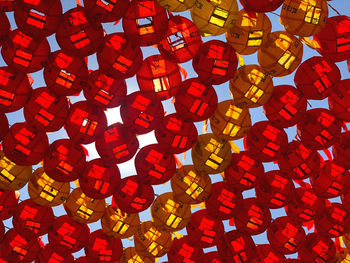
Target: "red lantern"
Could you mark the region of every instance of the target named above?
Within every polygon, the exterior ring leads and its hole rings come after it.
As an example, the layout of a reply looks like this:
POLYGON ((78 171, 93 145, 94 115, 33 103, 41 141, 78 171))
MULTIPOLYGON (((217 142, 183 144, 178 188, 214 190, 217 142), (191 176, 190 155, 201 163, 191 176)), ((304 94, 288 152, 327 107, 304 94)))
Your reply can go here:
POLYGON ((71 263, 75 262, 72 254, 68 252, 64 251, 56 251, 54 247, 50 244, 46 244, 45 246, 40 252, 34 262, 35 263, 46 263, 50 262, 59 263, 71 263))
MULTIPOLYGON (((10 33, 10 24, 8 19, 5 13, 0 13, 0 46, 5 42, 7 38, 9 33, 10 33)), ((1 8, 1 3, 0 5, 0 10, 1 8)))
POLYGON ((128 9, 130 2, 129 0, 124 0, 120 1, 116 0, 109 1, 93 0, 84 0, 83 2, 86 9, 86 12, 90 15, 88 16, 93 17, 97 20, 104 23, 109 22, 119 21, 128 9))
POLYGON ((15 4, 16 0, 8 0, 4 1, 1 1, 0 4, 0 11, 3 12, 10 12, 14 10, 15 6, 15 4))
POLYGON ((258 1, 252 0, 240 0, 240 2, 245 10, 250 11, 260 12, 263 13, 267 12, 271 12, 277 9, 282 5, 285 0, 262 0, 258 1))
POLYGON ((331 92, 328 99, 328 103, 330 111, 338 118, 345 121, 350 121, 350 95, 348 91, 350 87, 350 79, 344 79, 346 80, 341 80, 335 87, 332 93, 331 92))
POLYGON ((204 263, 223 263, 223 262, 218 252, 217 251, 213 251, 213 252, 206 253, 204 256, 204 263))
POLYGON ((8 191, 0 190, 0 221, 2 221, 11 218, 16 210, 18 205, 19 196, 19 192, 15 191, 8 191))
POLYGON ((49 176, 53 179, 62 182, 66 182, 73 181, 77 179, 79 174, 82 173, 86 164, 86 159, 84 151, 82 147, 78 144, 73 143, 70 139, 60 139, 53 142, 45 155, 43 164, 45 172, 49 176))
POLYGON ((204 253, 202 248, 194 247, 196 246, 191 245, 188 239, 188 236, 185 236, 181 238, 180 239, 176 238, 173 240, 171 248, 167 255, 169 262, 201 262, 204 258, 204 253))
POLYGON ((340 164, 343 168, 348 169, 350 169, 350 160, 349 156, 350 144, 350 132, 345 132, 340 134, 338 142, 335 143, 332 148, 332 152, 334 157, 334 161, 340 164))
POLYGON ((219 40, 212 40, 202 44, 199 50, 195 56, 192 61, 193 68, 203 82, 209 84, 214 84, 216 85, 221 84, 233 78, 237 68, 238 62, 237 56, 234 49, 228 44, 219 40))
POLYGON ((0 141, 2 141, 4 137, 5 137, 9 130, 9 125, 6 115, 2 113, 0 113, 0 141))
POLYGON ((281 254, 274 250, 273 249, 269 244, 264 244, 256 246, 256 258, 251 262, 254 263, 265 263, 269 262, 278 263, 284 263, 286 259, 284 255, 281 254))
POLYGON ((23 112, 26 121, 32 125, 43 131, 50 132, 58 131, 63 125, 66 120, 69 111, 67 98, 63 96, 58 96, 46 87, 35 89, 29 101, 24 106, 23 112))

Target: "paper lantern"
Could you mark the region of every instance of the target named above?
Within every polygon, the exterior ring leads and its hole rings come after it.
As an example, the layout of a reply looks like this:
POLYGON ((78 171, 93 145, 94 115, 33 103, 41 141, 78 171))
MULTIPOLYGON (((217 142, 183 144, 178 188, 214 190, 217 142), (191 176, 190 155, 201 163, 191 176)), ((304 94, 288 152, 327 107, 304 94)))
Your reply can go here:
POLYGON ((117 189, 120 183, 121 178, 120 176, 120 172, 117 166, 106 163, 100 158, 89 161, 85 166, 83 172, 79 174, 79 183, 82 190, 87 196, 92 198, 99 199, 103 199, 108 197, 112 195, 117 189))
POLYGON ((12 217, 17 208, 18 204, 19 196, 20 196, 19 192, 15 191, 0 190, 0 203, 2 204, 0 207, 0 221, 3 221, 12 217))
POLYGON ((67 199, 70 193, 70 186, 69 182, 62 182, 56 181, 48 176, 44 171, 44 167, 38 167, 34 172, 28 184, 28 192, 30 197, 32 201, 41 206, 47 206, 51 207, 60 205, 67 199))
POLYGON ((299 65, 302 59, 303 53, 303 46, 299 39, 293 35, 284 31, 276 31, 269 34, 265 43, 258 52, 258 61, 260 65, 266 73, 275 77, 279 77, 288 75, 292 73, 299 65))
POLYGON ((170 232, 178 231, 184 228, 188 223, 190 221, 191 213, 190 205, 179 202, 174 199, 173 193, 169 192, 160 195, 157 197, 151 207, 151 213, 152 219, 158 229, 163 230, 170 232))
POLYGON ((214 114, 210 118, 210 126, 213 133, 217 136, 225 140, 236 140, 246 136, 251 126, 251 119, 250 114, 248 109, 242 109, 235 106, 233 100, 227 100, 219 103, 214 114))
MULTIPOLYGON (((8 19, 5 13, 3 11, 0 16, 0 25, 1 23, 0 30, 0 46, 5 42, 7 38, 10 31, 10 24, 8 19)), ((1 5, 0 7, 1 9, 1 5)))
POLYGON ((145 257, 142 256, 137 254, 136 249, 133 247, 129 247, 125 249, 124 248, 120 261, 120 263, 137 263, 141 262, 148 263, 153 263, 155 262, 155 258, 145 257))
POLYGON ((193 0, 157 0, 158 4, 164 8, 172 12, 182 12, 191 9, 195 3, 195 1, 193 0))
POLYGON ((185 236, 179 239, 177 238, 174 239, 170 250, 167 255, 168 257, 169 262, 203 262, 204 258, 204 253, 202 248, 194 247, 196 246, 190 245, 190 244, 188 240, 188 236, 185 236))
POLYGON ((262 244, 256 246, 256 258, 251 262, 256 263, 271 262, 278 263, 282 263, 286 262, 286 257, 273 249, 270 244, 262 244))
POLYGON ((238 17, 234 25, 226 34, 226 39, 229 44, 236 50, 236 52, 242 55, 247 55, 255 53, 265 42, 267 40, 267 36, 271 31, 272 26, 268 16, 262 13, 251 13, 243 9, 238 12, 238 17))
POLYGON ((197 204, 201 203, 207 199, 211 192, 211 181, 210 177, 206 174, 201 173, 195 170, 193 165, 184 165, 178 169, 174 175, 171 179, 171 186, 173 194, 174 200, 184 203, 189 204, 197 204))
POLYGON ((350 121, 350 96, 348 92, 348 90, 350 87, 350 79, 344 79, 346 80, 341 80, 335 87, 332 93, 331 92, 328 98, 328 103, 330 111, 339 119, 346 121, 350 121))
POLYGON ((83 2, 86 9, 86 11, 90 17, 94 17, 97 20, 104 23, 109 22, 119 21, 125 13, 126 12, 128 7, 129 7, 130 1, 128 0, 117 1, 117 0, 108 1, 94 0, 84 0, 83 2))
POLYGON ((272 79, 269 75, 265 74, 263 69, 257 65, 248 65, 239 67, 234 78, 230 80, 229 85, 231 93, 233 97, 234 103, 237 107, 242 108, 250 108, 257 107, 261 106, 267 102, 271 96, 273 91, 273 83, 272 79))
POLYGON ((72 254, 68 252, 62 251, 56 251, 54 247, 53 248, 50 244, 46 244, 44 248, 38 253, 37 257, 34 262, 35 263, 44 263, 48 262, 63 263, 71 263, 75 262, 72 254))
POLYGON ((4 137, 5 137, 9 130, 9 125, 6 115, 4 113, 0 113, 0 141, 2 141, 4 137))
POLYGON ((264 0, 260 1, 250 0, 240 0, 240 2, 245 10, 249 11, 262 12, 271 12, 277 9, 282 5, 285 0, 264 0))
POLYGON ((338 142, 335 143, 332 148, 332 152, 334 157, 334 161, 335 161, 343 166, 343 168, 348 169, 350 169, 350 159, 348 153, 348 152, 350 148, 350 132, 345 132, 340 134, 338 142))
MULTIPOLYGON (((210 85, 214 84, 216 85, 224 83, 233 78, 237 68, 238 62, 237 56, 234 49, 230 45, 225 42, 218 40, 212 40, 206 42, 200 46, 199 50, 193 58, 192 62, 193 70, 197 73, 199 78, 205 83, 210 85)), ((211 2, 204 2, 207 4, 211 5, 211 2)), ((233 0, 232 3, 236 3, 233 0)))

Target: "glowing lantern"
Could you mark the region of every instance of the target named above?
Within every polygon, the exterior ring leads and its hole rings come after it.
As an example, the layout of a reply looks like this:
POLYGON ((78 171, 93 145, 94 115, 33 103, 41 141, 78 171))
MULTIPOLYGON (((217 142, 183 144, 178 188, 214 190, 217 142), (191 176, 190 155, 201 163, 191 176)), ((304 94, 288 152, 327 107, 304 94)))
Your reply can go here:
POLYGON ((0 209, 0 221, 3 221, 12 217, 17 208, 18 204, 19 196, 20 196, 19 192, 16 191, 12 191, 0 190, 0 204, 1 202, 0 209))
POLYGON ((298 252, 298 255, 302 262, 308 263, 315 262, 330 262, 335 258, 336 249, 333 241, 329 236, 317 233, 309 233, 306 237, 303 243, 298 252))
POLYGON ((94 17, 97 20, 104 23, 108 22, 112 22, 120 20, 125 13, 128 7, 129 7, 130 1, 128 0, 120 0, 122 1, 116 0, 107 1, 101 0, 83 0, 85 9, 86 7, 86 12, 88 13, 90 17, 94 17))
POLYGON ((345 132, 340 134, 338 142, 335 143, 332 148, 332 152, 334 157, 334 160, 346 169, 350 169, 350 159, 348 153, 350 149, 350 132, 345 132))
POLYGON ((262 263, 269 262, 280 263, 284 263, 287 261, 286 260, 285 256, 274 250, 270 245, 271 244, 264 244, 256 246, 256 258, 251 262, 256 263, 262 263))
POLYGON ((340 81, 333 91, 329 96, 328 99, 328 103, 330 111, 339 119, 346 121, 350 121, 350 95, 348 91, 350 87, 350 79, 345 79, 340 81))
POLYGON ((188 239, 188 235, 183 237, 179 239, 177 238, 174 239, 170 250, 167 255, 168 257, 169 262, 203 262, 204 258, 204 253, 202 248, 194 247, 196 246, 191 245, 188 239))
POLYGON ((172 12, 182 12, 190 9, 194 6, 195 2, 195 0, 157 0, 158 4, 164 8, 172 12))
MULTIPOLYGON (((8 35, 10 31, 10 24, 8 19, 5 13, 1 13, 0 16, 0 46, 5 42, 8 35)), ((0 5, 0 10, 1 8, 1 3, 0 5)))
POLYGON ((34 262, 37 263, 55 262, 56 263, 71 263, 75 262, 72 254, 68 252, 64 251, 56 251, 56 249, 52 246, 50 244, 46 244, 45 246, 40 252, 34 262))
POLYGON ((248 11, 263 12, 271 12, 277 9, 282 5, 285 0, 258 0, 260 1, 252 0, 240 0, 240 2, 244 8, 244 9, 248 11))
POLYGON ((140 262, 147 263, 153 263, 155 262, 155 258, 154 257, 150 258, 151 257, 145 257, 137 254, 136 249, 133 247, 129 247, 125 249, 124 248, 120 261, 120 263, 142 263, 140 262))

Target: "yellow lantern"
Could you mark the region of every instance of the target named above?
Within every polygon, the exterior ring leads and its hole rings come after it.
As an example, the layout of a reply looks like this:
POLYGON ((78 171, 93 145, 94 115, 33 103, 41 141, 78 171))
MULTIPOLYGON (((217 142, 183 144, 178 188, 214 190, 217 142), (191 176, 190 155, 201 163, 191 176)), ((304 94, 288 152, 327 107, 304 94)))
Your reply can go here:
POLYGON ((121 257, 119 261, 119 263, 154 263, 155 261, 155 259, 154 258, 146 257, 138 255, 135 248, 133 247, 129 247, 125 249, 124 250, 121 257))
POLYGON ((195 3, 196 0, 157 0, 158 4, 164 8, 172 12, 182 12, 192 8, 195 3))

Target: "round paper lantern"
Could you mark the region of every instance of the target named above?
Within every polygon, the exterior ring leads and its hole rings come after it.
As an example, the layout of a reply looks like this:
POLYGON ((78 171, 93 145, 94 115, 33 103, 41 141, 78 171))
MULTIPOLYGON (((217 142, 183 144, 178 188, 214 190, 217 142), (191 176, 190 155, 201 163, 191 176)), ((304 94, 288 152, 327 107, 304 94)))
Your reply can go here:
POLYGON ((263 233, 271 223, 271 214, 268 208, 262 205, 257 198, 245 198, 236 206, 233 218, 237 230, 244 232, 250 235, 257 235, 263 233))
POLYGON ((34 172, 28 184, 28 192, 30 197, 32 201, 41 206, 47 206, 51 207, 61 205, 68 197, 70 193, 70 186, 69 182, 62 182, 56 181, 48 176, 44 171, 44 167, 38 167, 34 172))
POLYGON ((138 45, 141 46, 150 46, 159 43, 165 36, 167 32, 168 28, 168 19, 166 10, 160 6, 155 0, 132 0, 130 5, 123 17, 122 23, 123 29, 127 37, 138 45))
POLYGON ((263 244, 261 245, 257 245, 256 248, 256 258, 251 262, 256 263, 263 263, 268 262, 281 263, 285 263, 286 261, 284 260, 286 260, 285 256, 279 253, 272 248, 270 244, 263 244))
POLYGON ((157 197, 151 207, 151 213, 152 219, 158 229, 163 230, 170 232, 178 231, 184 228, 188 223, 190 221, 191 213, 190 205, 179 202, 175 200, 172 192, 168 192, 160 195, 157 197))
POLYGON ((148 257, 144 257, 140 255, 138 255, 135 248, 133 247, 129 247, 125 249, 124 250, 120 259, 120 263, 137 263, 141 262, 148 263, 153 263, 155 262, 155 258, 153 256, 152 258, 148 257))
POLYGON ((154 191, 151 185, 146 185, 139 182, 137 176, 129 176, 122 179, 118 190, 114 193, 113 198, 118 207, 124 212, 129 213, 138 213, 143 211, 150 207, 154 199, 154 191))
POLYGON ((275 77, 279 77, 288 75, 292 73, 299 65, 302 59, 303 53, 303 46, 299 39, 293 35, 284 31, 277 31, 269 34, 265 43, 258 51, 258 61, 260 65, 266 73, 275 77))
POLYGON ((0 113, 0 141, 2 141, 4 137, 5 137, 9 130, 9 125, 6 115, 4 113, 0 113))
POLYGON ((320 46, 317 50, 323 57, 332 61, 336 62, 343 61, 349 58, 350 52, 350 47, 348 44, 347 40, 350 34, 350 28, 349 30, 350 20, 348 16, 336 16, 328 19, 326 24, 324 28, 318 33, 314 36, 314 40, 316 40, 320 46))
POLYGON ((170 250, 172 242, 172 234, 166 231, 158 229, 152 221, 146 221, 141 223, 134 237, 135 247, 137 254, 146 257, 161 257, 167 253, 170 250))
POLYGON ((84 249, 87 257, 89 261, 102 262, 117 262, 120 258, 123 251, 123 246, 121 240, 119 239, 108 236, 100 229, 91 233, 88 240, 87 245, 84 249))
POLYGON ((298 68, 295 73, 294 82, 296 86, 303 94, 307 99, 321 100, 327 97, 338 83, 341 79, 341 75, 337 65, 323 57, 318 56, 314 56, 304 61, 298 68))
POLYGON ((38 71, 43 68, 46 63, 48 57, 50 53, 50 46, 46 38, 37 38, 27 35, 20 31, 17 29, 10 32, 8 37, 9 39, 3 45, 1 51, 2 56, 6 64, 11 68, 17 71, 24 72, 29 72, 29 73, 38 71))
POLYGON ((117 1, 117 0, 108 1, 94 0, 85 0, 83 1, 86 11, 90 17, 94 17, 97 20, 104 23, 109 22, 119 21, 125 13, 126 12, 128 7, 129 7, 130 1, 128 0, 117 1))
POLYGON ((96 70, 89 73, 88 80, 88 85, 84 87, 83 92, 84 90, 84 96, 88 102, 93 104, 103 109, 108 108, 112 108, 120 106, 127 93, 127 88, 126 83, 124 79, 114 78, 107 76, 102 70, 96 70))
POLYGON ((155 95, 142 92, 138 91, 128 95, 122 104, 120 110, 120 114, 124 124, 132 133, 139 134, 144 134, 154 130, 155 127, 159 125, 164 115, 164 111, 162 103, 159 101, 155 95))
POLYGON ((293 126, 301 120, 307 108, 307 103, 306 99, 301 92, 292 86, 288 85, 278 85, 280 86, 275 86, 272 95, 266 104, 263 105, 263 109, 264 113, 269 121, 275 126, 281 128, 285 128, 293 126))
POLYGON ((58 96, 49 89, 45 87, 41 87, 34 90, 30 99, 24 106, 23 113, 26 121, 32 125, 43 131, 50 132, 58 131, 63 125, 66 120, 69 111, 67 98, 63 96, 58 96))
POLYGON ((328 103, 330 111, 339 119, 346 121, 350 121, 350 95, 348 91, 350 87, 350 79, 344 79, 346 80, 341 80, 335 87, 333 91, 334 92, 331 92, 328 98, 328 103))
POLYGON ((197 204, 201 203, 207 199, 211 192, 211 181, 210 177, 206 174, 201 173, 195 170, 193 165, 184 165, 178 169, 174 175, 171 179, 171 186, 173 194, 174 199, 180 202, 188 204, 197 204))
POLYGON ((109 205, 111 206, 106 207, 104 214, 101 219, 102 230, 103 230, 105 234, 112 237, 121 239, 130 237, 135 234, 140 224, 139 213, 126 213, 119 209, 118 207, 109 205))
POLYGON ((224 226, 221 220, 215 218, 206 210, 199 210, 191 215, 191 218, 186 228, 188 235, 188 242, 194 246, 204 248, 215 246, 220 238, 224 235, 224 226))
POLYGON ((247 55, 255 53, 265 42, 267 40, 267 36, 271 31, 272 26, 268 16, 262 13, 256 13, 247 11, 243 9, 238 12, 238 17, 234 25, 226 34, 226 39, 229 44, 236 50, 236 52, 242 55, 247 55))
POLYGON ((212 189, 211 194, 207 200, 206 198, 205 205, 207 210, 210 215, 221 220, 227 220, 233 217, 236 212, 235 206, 242 200, 242 196, 241 192, 235 191, 231 189, 223 182, 218 182, 213 184, 212 185, 212 189))
POLYGON ((161 55, 153 55, 148 57, 143 61, 142 65, 136 75, 136 77, 139 87, 142 92, 147 93, 155 94, 158 100, 166 100, 170 98, 176 94, 179 88, 181 81, 181 77, 180 70, 177 64, 161 55))
POLYGON ((242 109, 235 106, 233 100, 227 100, 219 103, 214 114, 210 118, 210 126, 213 133, 217 136, 225 140, 236 140, 246 136, 251 126, 251 117, 248 109, 242 109))
MULTIPOLYGON (((5 13, 4 12, 0 14, 0 46, 5 42, 7 38, 9 33, 10 33, 10 24, 8 19, 5 13)), ((0 5, 0 10, 1 8, 1 3, 0 5)))
POLYGON ((267 12, 271 12, 277 9, 282 5, 285 0, 262 0, 258 1, 252 0, 240 0, 240 2, 245 10, 250 11, 260 12, 263 13, 267 12))
POLYGON ((58 27, 61 22, 62 16, 62 6, 60 0, 52 0, 46 1, 42 0, 36 1, 20 0, 16 2, 14 16, 17 25, 20 30, 26 34, 39 38, 48 36, 56 32, 58 27))
POLYGON ((49 230, 48 235, 48 239, 50 244, 55 250, 59 251, 63 251, 73 253, 78 251, 87 245, 88 240, 90 233, 89 227, 85 224, 81 224, 77 222, 72 219, 67 215, 62 216, 58 217, 53 221, 53 228, 49 230))
MULTIPOLYGON (((233 78, 237 68, 238 62, 237 56, 234 49, 230 45, 225 42, 218 40, 212 40, 206 42, 200 46, 199 50, 193 58, 192 62, 193 70, 197 73, 199 78, 205 83, 210 85, 214 84, 216 85, 224 83, 233 78)), ((211 6, 211 2, 204 1, 202 2, 211 6)), ((236 3, 233 0, 232 3, 236 3)))
POLYGON ((177 113, 183 120, 195 122, 202 121, 207 119, 212 116, 218 104, 218 100, 217 95, 214 89, 211 85, 207 85, 203 84, 199 78, 192 78, 186 80, 182 82, 178 92, 175 96, 175 101, 174 105, 177 113))
POLYGON ((163 149, 170 153, 177 154, 185 152, 191 148, 196 142, 198 134, 195 125, 191 122, 183 121, 178 113, 174 113, 166 116, 163 118, 159 125, 155 130, 155 136, 159 144, 159 148, 163 149))
POLYGON ((72 254, 68 252, 62 251, 56 251, 54 247, 49 244, 46 244, 44 248, 42 248, 42 249, 35 260, 34 263, 45 263, 49 262, 66 263, 71 263, 75 262, 72 254))
POLYGON ((157 0, 158 4, 164 8, 172 12, 182 12, 191 9, 195 3, 195 1, 193 0, 157 0))
POLYGON ((342 167, 346 169, 350 169, 350 159, 348 153, 350 149, 350 132, 345 132, 340 134, 338 142, 335 143, 332 148, 332 152, 334 157, 334 161, 335 161, 340 164, 341 164, 342 167))
POLYGON ((271 96, 274 88, 273 83, 271 76, 267 75, 261 67, 257 65, 246 65, 239 68, 238 69, 234 78, 230 80, 229 85, 231 93, 233 97, 234 103, 237 107, 242 108, 250 108, 257 107, 261 106, 267 102, 271 96))
POLYGON ((232 155, 231 151, 231 147, 229 142, 220 138, 213 134, 206 134, 198 135, 196 144, 193 147, 191 152, 194 168, 199 172, 207 174, 215 174, 223 172, 230 164, 232 155))
POLYGON ((12 217, 17 208, 20 194, 19 192, 10 190, 11 191, 4 190, 0 190, 0 203, 2 204, 0 207, 0 221, 3 221, 12 217))
POLYGON ((70 56, 63 52, 59 50, 51 54, 48 59, 44 69, 44 79, 47 86, 52 92, 58 95, 64 96, 68 96, 76 94, 80 92, 87 84, 88 73, 87 66, 84 60, 81 58, 70 56))
POLYGON ((121 178, 119 168, 115 165, 111 165, 105 162, 100 158, 89 161, 85 166, 84 171, 78 175, 80 186, 83 192, 89 197, 97 199, 103 199, 108 197, 112 195, 117 189, 120 183, 121 178))
POLYGON ((334 114, 330 111, 326 109, 322 108, 315 108, 305 112, 300 122, 296 125, 297 129, 297 133, 302 143, 307 147, 317 150, 326 149, 333 145, 339 138, 341 130, 341 121, 335 118, 334 114))
POLYGON ((93 199, 87 196, 82 192, 81 188, 77 188, 72 191, 64 204, 64 207, 68 215, 74 220, 81 224, 87 223, 92 223, 97 221, 103 216, 105 208, 105 199, 93 199))
POLYGON ((269 121, 261 121, 254 124, 251 128, 246 137, 246 146, 252 157, 260 161, 265 162, 270 162, 278 159, 284 147, 286 147, 288 143, 287 135, 284 130, 276 127, 269 121))
MULTIPOLYGON (((202 39, 198 30, 194 23, 190 20, 182 16, 175 16, 171 15, 169 19, 169 28, 167 33, 157 46, 161 54, 165 57, 173 60, 178 63, 182 63, 191 60, 195 56, 199 49, 202 43, 202 39)), ((160 2, 168 2, 175 1, 180 4, 181 1, 175 0, 156 0, 161 4, 160 2)), ((195 2, 192 0, 185 0, 181 3, 186 4, 186 2, 195 2)))
POLYGON ((95 145, 98 153, 104 161, 111 163, 122 163, 126 161, 131 159, 135 154, 139 147, 139 143, 135 135, 126 127, 120 123, 116 123, 107 127, 104 132, 103 135, 97 138, 95 145))
POLYGON ((202 248, 199 248, 194 246, 189 243, 188 236, 185 236, 181 238, 180 239, 176 238, 173 240, 171 248, 167 255, 168 257, 169 262, 203 262, 204 258, 204 253, 202 248))

